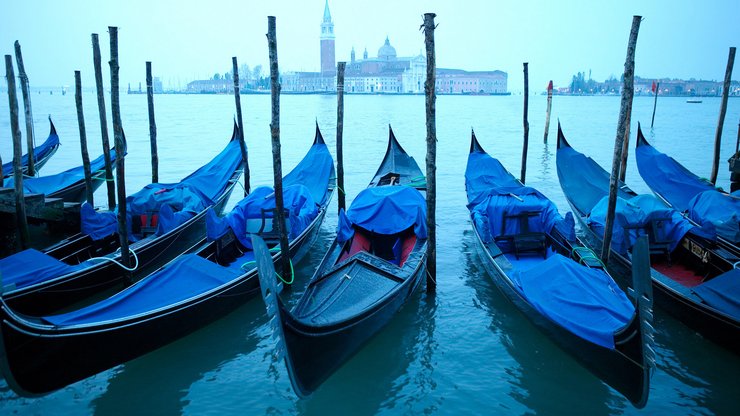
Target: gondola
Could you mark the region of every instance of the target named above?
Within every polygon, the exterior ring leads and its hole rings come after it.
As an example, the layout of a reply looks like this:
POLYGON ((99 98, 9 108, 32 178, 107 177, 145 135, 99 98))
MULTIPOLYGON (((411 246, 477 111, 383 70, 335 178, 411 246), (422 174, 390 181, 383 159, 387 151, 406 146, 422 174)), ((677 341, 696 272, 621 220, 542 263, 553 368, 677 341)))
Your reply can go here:
POLYGON ((660 152, 647 142, 638 123, 636 147, 636 159, 639 172, 645 182, 658 197, 674 208, 683 213, 691 220, 702 226, 715 227, 720 247, 719 253, 732 262, 740 261, 740 201, 740 190, 731 194, 717 188, 706 180, 699 177, 669 156, 660 152))
MULTIPOLYGON (((86 197, 86 186, 83 166, 78 166, 56 174, 35 177, 23 178, 23 185, 25 194, 41 194, 48 198, 58 198, 69 203, 81 203, 85 201, 86 197)), ((93 193, 105 182, 105 159, 103 153, 100 156, 90 162, 90 167, 93 193)), ((112 169, 115 169, 116 150, 109 151, 112 169)), ((11 189, 14 185, 14 178, 11 177, 6 180, 4 186, 11 189)))
POLYGON ((191 247, 203 238, 205 230, 205 215, 208 207, 215 206, 220 213, 242 173, 243 165, 237 130, 235 125, 232 137, 223 150, 208 163, 177 183, 171 184, 154 183, 127 197, 127 220, 132 266, 127 268, 122 263, 116 211, 97 212, 86 202, 80 209, 81 232, 63 240, 43 251, 29 249, 0 260, 0 269, 3 279, 3 300, 17 312, 40 316, 54 312, 116 285, 122 285, 139 279, 191 247))
POLYGON ((391 129, 386 155, 368 187, 357 195, 348 211, 340 213, 337 237, 332 244, 296 306, 290 312, 276 295, 280 289, 272 276, 274 272, 265 246, 257 241, 255 247, 263 295, 274 324, 273 332, 279 335, 278 350, 285 349, 285 361, 294 391, 301 397, 309 395, 388 323, 421 283, 426 271, 425 254, 427 245, 426 222, 425 178, 415 161, 402 149, 391 129))
MULTIPOLYGON (((656 303, 690 328, 736 353, 740 352, 740 271, 717 252, 716 239, 711 230, 696 226, 674 209, 668 207, 653 195, 638 195, 623 183, 618 183, 618 194, 608 270, 626 286, 632 263, 632 245, 637 235, 647 235, 649 239, 652 269, 651 274, 656 303)), ((574 150, 567 142, 559 125, 558 131, 557 170, 560 183, 566 197, 581 225, 586 243, 597 252, 601 251, 608 197, 610 175, 593 160, 574 150)))
MULTIPOLYGON (((60 145, 59 138, 54 125, 49 116, 50 130, 49 136, 43 143, 33 149, 34 159, 34 167, 37 172, 41 169, 56 152, 60 145)), ((13 161, 2 165, 3 177, 5 178, 13 176, 13 161)), ((21 158, 22 171, 25 176, 28 171, 28 154, 24 154, 21 158)))
MULTIPOLYGON (((272 216, 274 212, 274 193, 271 187, 259 187, 238 203, 234 210, 222 218, 218 216, 214 207, 208 209, 208 239, 192 252, 179 257, 128 288, 102 301, 68 313, 48 316, 30 316, 18 313, 4 302, 0 308, 2 348, 0 352, 0 365, 9 386, 20 395, 29 396, 45 394, 152 351, 192 332, 224 316, 258 293, 258 279, 249 233, 258 233, 271 240, 273 262, 280 259, 278 239, 272 232, 272 216)), ((316 237, 335 186, 333 160, 318 130, 315 140, 306 156, 284 179, 284 196, 290 233, 290 255, 295 262, 305 254, 316 237)))
POLYGON ((501 292, 539 329, 594 374, 623 395, 638 408, 644 407, 648 399, 651 370, 654 366, 652 326, 652 292, 648 273, 634 286, 639 288, 635 307, 613 280, 592 251, 581 244, 575 236, 572 214, 561 217, 554 204, 536 189, 525 186, 507 171, 499 161, 485 153, 473 132, 465 176, 469 211, 483 265, 501 292))

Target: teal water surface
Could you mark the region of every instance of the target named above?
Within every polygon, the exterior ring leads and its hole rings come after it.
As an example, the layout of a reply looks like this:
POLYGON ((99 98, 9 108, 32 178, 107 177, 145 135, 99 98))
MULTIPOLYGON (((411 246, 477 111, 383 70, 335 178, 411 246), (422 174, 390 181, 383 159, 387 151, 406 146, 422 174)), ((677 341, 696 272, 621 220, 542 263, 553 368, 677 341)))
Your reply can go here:
MULTIPOLYGON (((657 308, 655 315, 657 365, 646 409, 637 410, 544 336, 500 293, 481 266, 468 219, 463 177, 472 127, 483 147, 519 177, 522 136, 522 97, 442 96, 437 99, 438 167, 438 284, 436 297, 419 290, 392 322, 308 399, 299 400, 292 391, 284 364, 273 357, 274 344, 261 299, 256 298, 217 322, 156 351, 40 398, 20 398, 0 379, 0 414, 367 414, 740 414, 740 356, 709 342, 657 308)), ((554 97, 549 145, 543 143, 545 97, 530 98, 530 138, 527 183, 545 193, 564 213, 568 208, 558 183, 555 165, 556 124, 559 118, 570 144, 610 169, 620 97, 554 97)), ((424 96, 351 96, 345 96, 344 151, 348 203, 369 182, 385 152, 390 123, 401 144, 422 166, 426 155, 424 96)), ((161 182, 175 182, 214 156, 231 136, 234 101, 233 96, 159 95, 155 97, 161 182)), ((659 98, 654 130, 649 129, 653 98, 635 97, 633 112, 632 142, 639 120, 649 141, 699 175, 709 176, 720 99, 704 98, 702 104, 687 104, 683 98, 659 98)), ((302 159, 312 140, 316 120, 334 154, 336 126, 336 96, 281 96, 281 134, 284 173, 302 159)), ((63 145, 41 172, 49 175, 81 163, 74 96, 33 95, 37 144, 47 137, 47 113, 53 117, 63 145)), ((146 95, 122 95, 121 109, 130 152, 126 160, 126 189, 133 193, 151 180, 146 95)), ((253 186, 272 182, 269 95, 246 95, 242 99, 253 186)), ((297 300, 333 238, 337 222, 335 201, 309 256, 297 265, 295 289, 284 294, 289 303, 297 300)), ((729 99, 718 185, 729 188, 726 159, 734 152, 740 99, 729 99)), ((101 154, 100 131, 94 94, 84 95, 90 157, 101 154)), ((12 157, 7 106, 0 113, 0 154, 6 162, 12 157)), ((639 193, 648 192, 630 158, 626 182, 639 193)), ((105 186, 95 194, 96 204, 106 204, 105 186)))

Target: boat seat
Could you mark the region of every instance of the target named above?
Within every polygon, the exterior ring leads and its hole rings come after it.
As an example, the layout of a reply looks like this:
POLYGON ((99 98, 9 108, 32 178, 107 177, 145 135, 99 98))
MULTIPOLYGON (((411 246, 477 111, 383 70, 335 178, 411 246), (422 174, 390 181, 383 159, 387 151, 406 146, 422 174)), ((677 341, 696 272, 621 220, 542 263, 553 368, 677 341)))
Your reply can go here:
POLYGON ((671 218, 667 217, 665 218, 659 218, 651 220, 648 227, 646 229, 649 240, 649 246, 650 254, 660 254, 665 255, 669 266, 671 263, 671 252, 670 248, 673 242, 672 240, 663 240, 659 239, 659 230, 664 227, 665 222, 671 220, 671 218))
POLYGON ((240 257, 242 253, 237 246, 237 242, 236 236, 230 227, 226 233, 215 241, 215 246, 216 262, 223 266, 227 266, 233 262, 236 258, 240 257))
MULTIPOLYGON (((280 237, 276 226, 274 228, 274 216, 276 212, 276 208, 271 208, 267 209, 261 209, 260 214, 260 218, 251 218, 246 220, 246 234, 259 234, 266 242, 279 241, 280 237)), ((287 230, 290 230, 289 210, 284 208, 285 218, 285 223, 287 230)))
POLYGON ((529 252, 540 253, 545 259, 547 255, 547 237, 545 233, 530 231, 529 224, 530 217, 539 217, 542 211, 538 210, 536 211, 525 211, 515 214, 504 214, 502 228, 506 231, 508 221, 517 221, 519 226, 519 232, 515 234, 498 236, 494 239, 497 241, 505 241, 509 243, 514 252, 516 258, 519 259, 521 253, 529 252))

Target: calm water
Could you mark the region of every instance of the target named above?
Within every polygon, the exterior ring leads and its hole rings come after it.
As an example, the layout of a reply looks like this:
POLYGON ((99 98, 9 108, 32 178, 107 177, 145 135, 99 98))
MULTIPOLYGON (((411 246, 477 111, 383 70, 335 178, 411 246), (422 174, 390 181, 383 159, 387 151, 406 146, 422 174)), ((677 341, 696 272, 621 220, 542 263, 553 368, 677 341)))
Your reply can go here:
MULTIPOLYGON (((472 126, 483 146, 517 176, 520 170, 522 131, 522 97, 445 97, 438 97, 438 288, 435 298, 419 291, 388 326, 307 400, 298 400, 292 392, 284 364, 273 359, 273 342, 261 299, 256 298, 227 317, 168 346, 39 399, 18 398, 0 379, 0 413, 5 414, 351 414, 638 414, 740 414, 740 357, 707 341, 660 310, 656 311, 657 370, 653 376, 648 406, 640 412, 538 332, 498 290, 480 266, 468 220, 463 177, 472 126)), ((556 120, 560 119, 571 145, 610 167, 620 97, 555 97, 549 145, 542 144, 546 98, 539 96, 530 99, 530 141, 527 184, 540 189, 565 212, 567 205, 558 184, 555 165, 556 120)), ((348 202, 367 185, 385 151, 390 123, 404 148, 423 165, 425 156, 424 97, 346 96, 345 101, 345 165, 348 202)), ((234 105, 233 96, 164 96, 155 96, 158 131, 161 182, 177 181, 218 152, 230 136, 234 105)), ((709 176, 719 99, 705 98, 703 104, 687 104, 683 98, 661 98, 654 131, 646 130, 647 139, 700 175, 709 176)), ((316 119, 331 149, 335 146, 336 98, 332 96, 283 96, 281 125, 284 170, 293 167, 311 144, 316 119)), ((80 163, 74 95, 53 95, 33 95, 38 143, 47 136, 46 114, 53 116, 63 145, 42 171, 48 175, 80 163)), ((132 192, 149 182, 150 174, 146 96, 122 96, 123 121, 129 142, 127 189, 132 192)), ((253 185, 269 184, 272 178, 269 127, 270 96, 242 96, 253 185)), ((336 215, 328 215, 320 237, 309 256, 297 266, 295 289, 285 295, 295 302, 330 244, 336 225, 336 215)), ((729 185, 726 160, 734 151, 740 100, 730 99, 720 169, 720 186, 729 185)), ((99 123, 93 94, 84 95, 91 158, 100 154, 99 123)), ((12 157, 7 106, 0 113, 0 153, 6 162, 12 157)), ((653 99, 636 97, 632 118, 649 126, 653 99)), ((637 192, 648 192, 631 158, 626 180, 637 192)), ((104 186, 95 196, 97 205, 106 202, 104 186)))

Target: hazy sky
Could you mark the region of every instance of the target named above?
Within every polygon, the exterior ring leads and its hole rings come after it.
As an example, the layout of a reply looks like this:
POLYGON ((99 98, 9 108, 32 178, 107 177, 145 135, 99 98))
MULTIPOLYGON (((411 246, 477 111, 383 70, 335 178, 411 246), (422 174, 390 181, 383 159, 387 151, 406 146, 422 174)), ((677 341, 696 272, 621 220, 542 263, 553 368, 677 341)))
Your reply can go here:
MULTIPOLYGON (((372 58, 388 35, 399 56, 417 55, 423 48, 423 35, 419 30, 424 12, 436 12, 437 67, 483 70, 499 69, 509 73, 509 91, 522 90, 522 62, 529 61, 530 89, 543 90, 549 78, 557 85, 567 85, 575 72, 592 70, 592 77, 599 81, 622 74, 632 14, 643 15, 636 53, 637 76, 715 79, 723 79, 729 47, 740 45, 740 0, 700 1, 674 0, 567 1, 405 0, 329 0, 335 26, 337 60, 349 60, 352 45, 360 58, 365 47, 372 58)), ((154 75, 162 78, 165 88, 229 71, 232 55, 252 67, 260 63, 267 70, 268 55, 266 34, 268 15, 276 15, 280 71, 296 70, 315 71, 319 70, 319 33, 325 0, 266 0, 174 1, 164 0, 90 1, 26 0, 3 2, 0 49, 5 54, 13 54, 13 41, 21 41, 27 72, 33 86, 74 85, 73 70, 83 71, 83 87, 94 86, 90 33, 99 33, 104 62, 109 56, 108 26, 119 26, 120 85, 131 83, 134 89, 145 76, 145 60, 153 61, 154 75)), ((104 76, 109 81, 108 65, 104 63, 104 76)))

